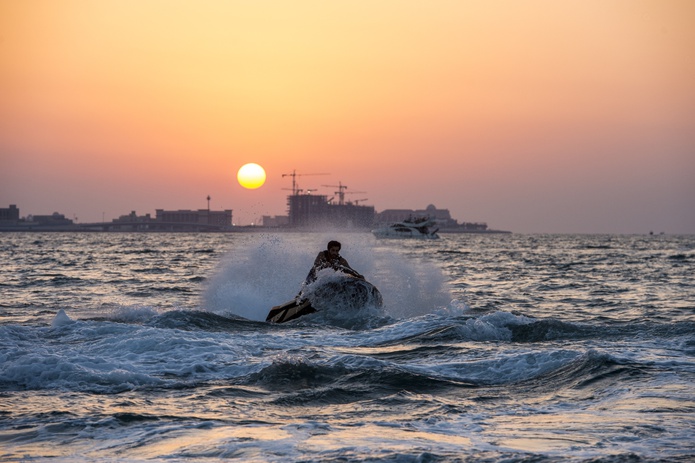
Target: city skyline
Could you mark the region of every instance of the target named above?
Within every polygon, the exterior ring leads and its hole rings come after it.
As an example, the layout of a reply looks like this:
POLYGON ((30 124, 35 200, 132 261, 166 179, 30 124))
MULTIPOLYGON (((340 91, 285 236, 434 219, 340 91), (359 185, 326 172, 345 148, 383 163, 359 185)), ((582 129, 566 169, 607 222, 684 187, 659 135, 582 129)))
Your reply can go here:
MULTIPOLYGON (((152 216, 152 211, 145 211, 131 210, 128 212, 121 213, 113 217, 108 217, 102 213, 102 220, 94 222, 85 222, 75 215, 71 216, 67 215, 61 210, 56 210, 49 213, 44 213, 22 212, 23 210, 18 204, 9 204, 9 208, 17 214, 20 221, 31 221, 38 217, 60 216, 60 217, 80 224, 91 223, 106 223, 113 222, 130 218, 134 220, 141 220, 146 218, 153 221, 157 218, 152 216)), ((232 212, 233 225, 237 226, 252 225, 266 225, 262 219, 268 218, 274 222, 279 219, 286 218, 287 220, 289 211, 284 214, 275 215, 263 214, 260 218, 260 222, 247 224, 237 223, 233 219, 233 209, 228 208, 224 209, 214 209, 209 206, 211 198, 208 194, 206 198, 208 206, 203 208, 191 209, 182 209, 182 208, 167 210, 166 213, 179 212, 200 212, 209 211, 218 213, 221 212, 232 212)), ((428 203, 427 207, 417 208, 411 208, 387 209, 378 210, 372 206, 366 205, 374 209, 375 217, 382 213, 390 213, 406 211, 410 211, 414 218, 429 217, 428 209, 433 209, 434 212, 444 212, 449 215, 449 208, 440 208, 428 203)), ((360 203, 347 200, 346 199, 345 204, 358 206, 360 203)), ((166 211, 161 208, 157 208, 153 211, 158 214, 166 211)), ((449 217, 460 224, 466 223, 454 217, 449 217)), ((7 207, 0 205, 0 211, 4 210, 7 212, 7 207)), ((486 225, 486 222, 477 222, 486 225)), ((394 219, 396 221, 403 219, 394 219)), ((337 200, 333 203, 337 204, 337 200)))
POLYGON ((249 225, 264 215, 285 215, 292 172, 300 188, 333 197, 336 189, 322 185, 347 185, 348 200, 363 200, 379 209, 423 208, 430 204, 449 209, 459 221, 489 223, 492 227, 522 233, 695 233, 695 62, 693 58, 695 3, 686 0, 582 1, 436 1, 426 4, 401 0, 320 2, 163 1, 6 0, 0 6, 0 205, 16 204, 23 210, 45 215, 57 211, 86 223, 138 210, 205 208, 208 194, 213 209, 233 209, 236 222, 249 225), (247 163, 259 163, 268 175, 264 185, 250 191, 237 183, 237 170, 247 163))

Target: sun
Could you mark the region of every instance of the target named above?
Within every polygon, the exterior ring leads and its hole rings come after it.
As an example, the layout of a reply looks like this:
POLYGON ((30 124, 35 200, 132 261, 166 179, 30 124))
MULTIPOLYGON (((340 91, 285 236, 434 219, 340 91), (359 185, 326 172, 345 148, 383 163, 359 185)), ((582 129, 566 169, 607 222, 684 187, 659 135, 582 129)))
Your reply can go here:
POLYGON ((245 188, 250 189, 255 189, 260 187, 265 183, 266 177, 265 169, 256 163, 249 163, 242 166, 237 173, 237 178, 240 185, 245 188))

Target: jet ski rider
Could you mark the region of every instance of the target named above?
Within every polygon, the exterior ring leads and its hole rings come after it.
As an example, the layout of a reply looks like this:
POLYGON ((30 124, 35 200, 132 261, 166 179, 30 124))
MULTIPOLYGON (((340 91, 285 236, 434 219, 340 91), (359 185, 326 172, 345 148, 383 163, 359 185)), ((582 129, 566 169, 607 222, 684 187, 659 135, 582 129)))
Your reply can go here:
POLYGON ((334 240, 328 242, 326 250, 319 252, 309 273, 305 281, 305 285, 311 283, 316 280, 318 271, 327 268, 331 268, 364 280, 364 277, 358 272, 351 268, 347 260, 340 256, 341 243, 334 240))

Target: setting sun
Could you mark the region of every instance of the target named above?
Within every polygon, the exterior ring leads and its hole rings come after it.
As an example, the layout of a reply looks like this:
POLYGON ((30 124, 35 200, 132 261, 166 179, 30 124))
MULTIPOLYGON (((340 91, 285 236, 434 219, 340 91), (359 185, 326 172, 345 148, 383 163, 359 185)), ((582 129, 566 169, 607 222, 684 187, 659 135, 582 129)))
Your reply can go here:
POLYGON ((237 173, 237 178, 240 185, 248 189, 255 189, 260 187, 265 183, 266 177, 265 170, 259 165, 255 163, 249 163, 242 166, 237 173))

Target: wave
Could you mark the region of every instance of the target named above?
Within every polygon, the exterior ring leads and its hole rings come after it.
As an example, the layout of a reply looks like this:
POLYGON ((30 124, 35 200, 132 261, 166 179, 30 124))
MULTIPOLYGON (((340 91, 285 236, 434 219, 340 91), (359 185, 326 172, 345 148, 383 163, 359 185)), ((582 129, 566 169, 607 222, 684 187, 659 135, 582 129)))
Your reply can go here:
MULTIPOLYGON (((418 344, 433 344, 468 341, 480 342, 493 341, 520 343, 534 343, 563 340, 647 338, 655 337, 672 339, 690 335, 695 332, 695 322, 611 322, 598 325, 567 322, 556 319, 538 319, 520 314, 502 311, 481 315, 465 315, 455 308, 417 317, 398 320, 386 315, 381 310, 371 307, 349 312, 331 308, 305 316, 282 325, 272 325, 262 321, 250 320, 232 313, 220 314, 200 309, 189 309, 159 310, 150 306, 129 306, 113 305, 104 316, 89 318, 84 320, 117 322, 191 331, 198 330, 214 332, 233 332, 278 330, 284 331, 309 327, 319 329, 336 328, 357 331, 364 331, 371 345, 418 344)), ((55 316, 54 325, 63 319, 72 321, 61 309, 55 316)))
POLYGON ((695 322, 680 322, 660 323, 648 321, 637 323, 614 322, 600 325, 565 322, 557 319, 537 319, 523 315, 501 311, 479 316, 472 315, 446 316, 436 314, 399 321, 392 321, 391 325, 381 328, 378 332, 381 337, 379 344, 388 345, 407 343, 418 343, 431 344, 467 341, 494 341, 518 343, 536 343, 563 340, 581 340, 590 339, 603 340, 631 339, 636 337, 653 338, 675 338, 691 335, 695 332, 695 322))
POLYGON ((669 255, 668 259, 676 261, 682 261, 691 260, 695 259, 695 253, 690 253, 686 254, 680 253, 679 254, 669 255))
POLYGON ((417 393, 429 393, 448 388, 474 387, 474 385, 452 378, 438 377, 399 366, 378 361, 368 361, 363 359, 354 364, 349 361, 339 361, 334 363, 312 362, 305 359, 286 359, 276 361, 256 373, 251 374, 242 384, 264 388, 271 391, 286 393, 278 397, 275 402, 287 405, 294 405, 319 402, 324 403, 344 403, 376 396, 382 396, 405 391, 417 393))
POLYGON ((687 322, 663 323, 648 322, 638 323, 620 323, 600 325, 593 325, 563 322, 555 319, 537 320, 524 323, 515 323, 508 325, 512 335, 511 341, 522 343, 532 343, 561 340, 604 339, 609 340, 632 339, 640 337, 645 338, 675 338, 690 335, 695 332, 695 323, 687 322))
POLYGON ((232 315, 224 316, 202 311, 187 311, 175 310, 157 316, 148 322, 149 326, 161 328, 169 328, 187 330, 202 330, 214 332, 235 332, 251 330, 259 330, 268 329, 268 324, 264 322, 252 321, 239 316, 232 315))
POLYGON ((627 385, 627 381, 640 381, 648 376, 648 368, 641 365, 625 362, 596 351, 582 353, 566 349, 539 353, 528 353, 478 361, 466 361, 428 366, 396 363, 372 359, 343 359, 333 363, 294 358, 277 360, 257 373, 250 374, 241 384, 248 387, 260 388, 276 393, 275 403, 285 405, 326 404, 344 403, 378 397, 388 400, 397 394, 445 394, 461 398, 502 397, 556 394, 577 398, 610 394, 615 384, 627 385))
POLYGON ((668 339, 672 348, 692 353, 694 323, 589 326, 551 320, 537 320, 503 311, 478 317, 431 315, 399 320, 371 329, 353 330, 310 322, 276 325, 201 311, 174 310, 161 313, 148 307, 115 309, 108 318, 75 320, 60 310, 49 327, 0 325, 0 366, 0 390, 55 389, 109 393, 152 388, 171 389, 218 383, 255 387, 297 395, 296 401, 311 400, 302 395, 312 389, 311 397, 323 396, 323 400, 345 400, 351 391, 357 395, 408 392, 418 393, 446 389, 458 390, 513 385, 533 390, 545 387, 581 389, 615 375, 635 376, 651 368, 671 368, 678 362, 671 357, 670 364, 656 365, 657 359, 634 364, 584 348, 584 339, 624 340, 645 339, 657 345, 668 339), (579 340, 567 348, 566 340, 579 340))

